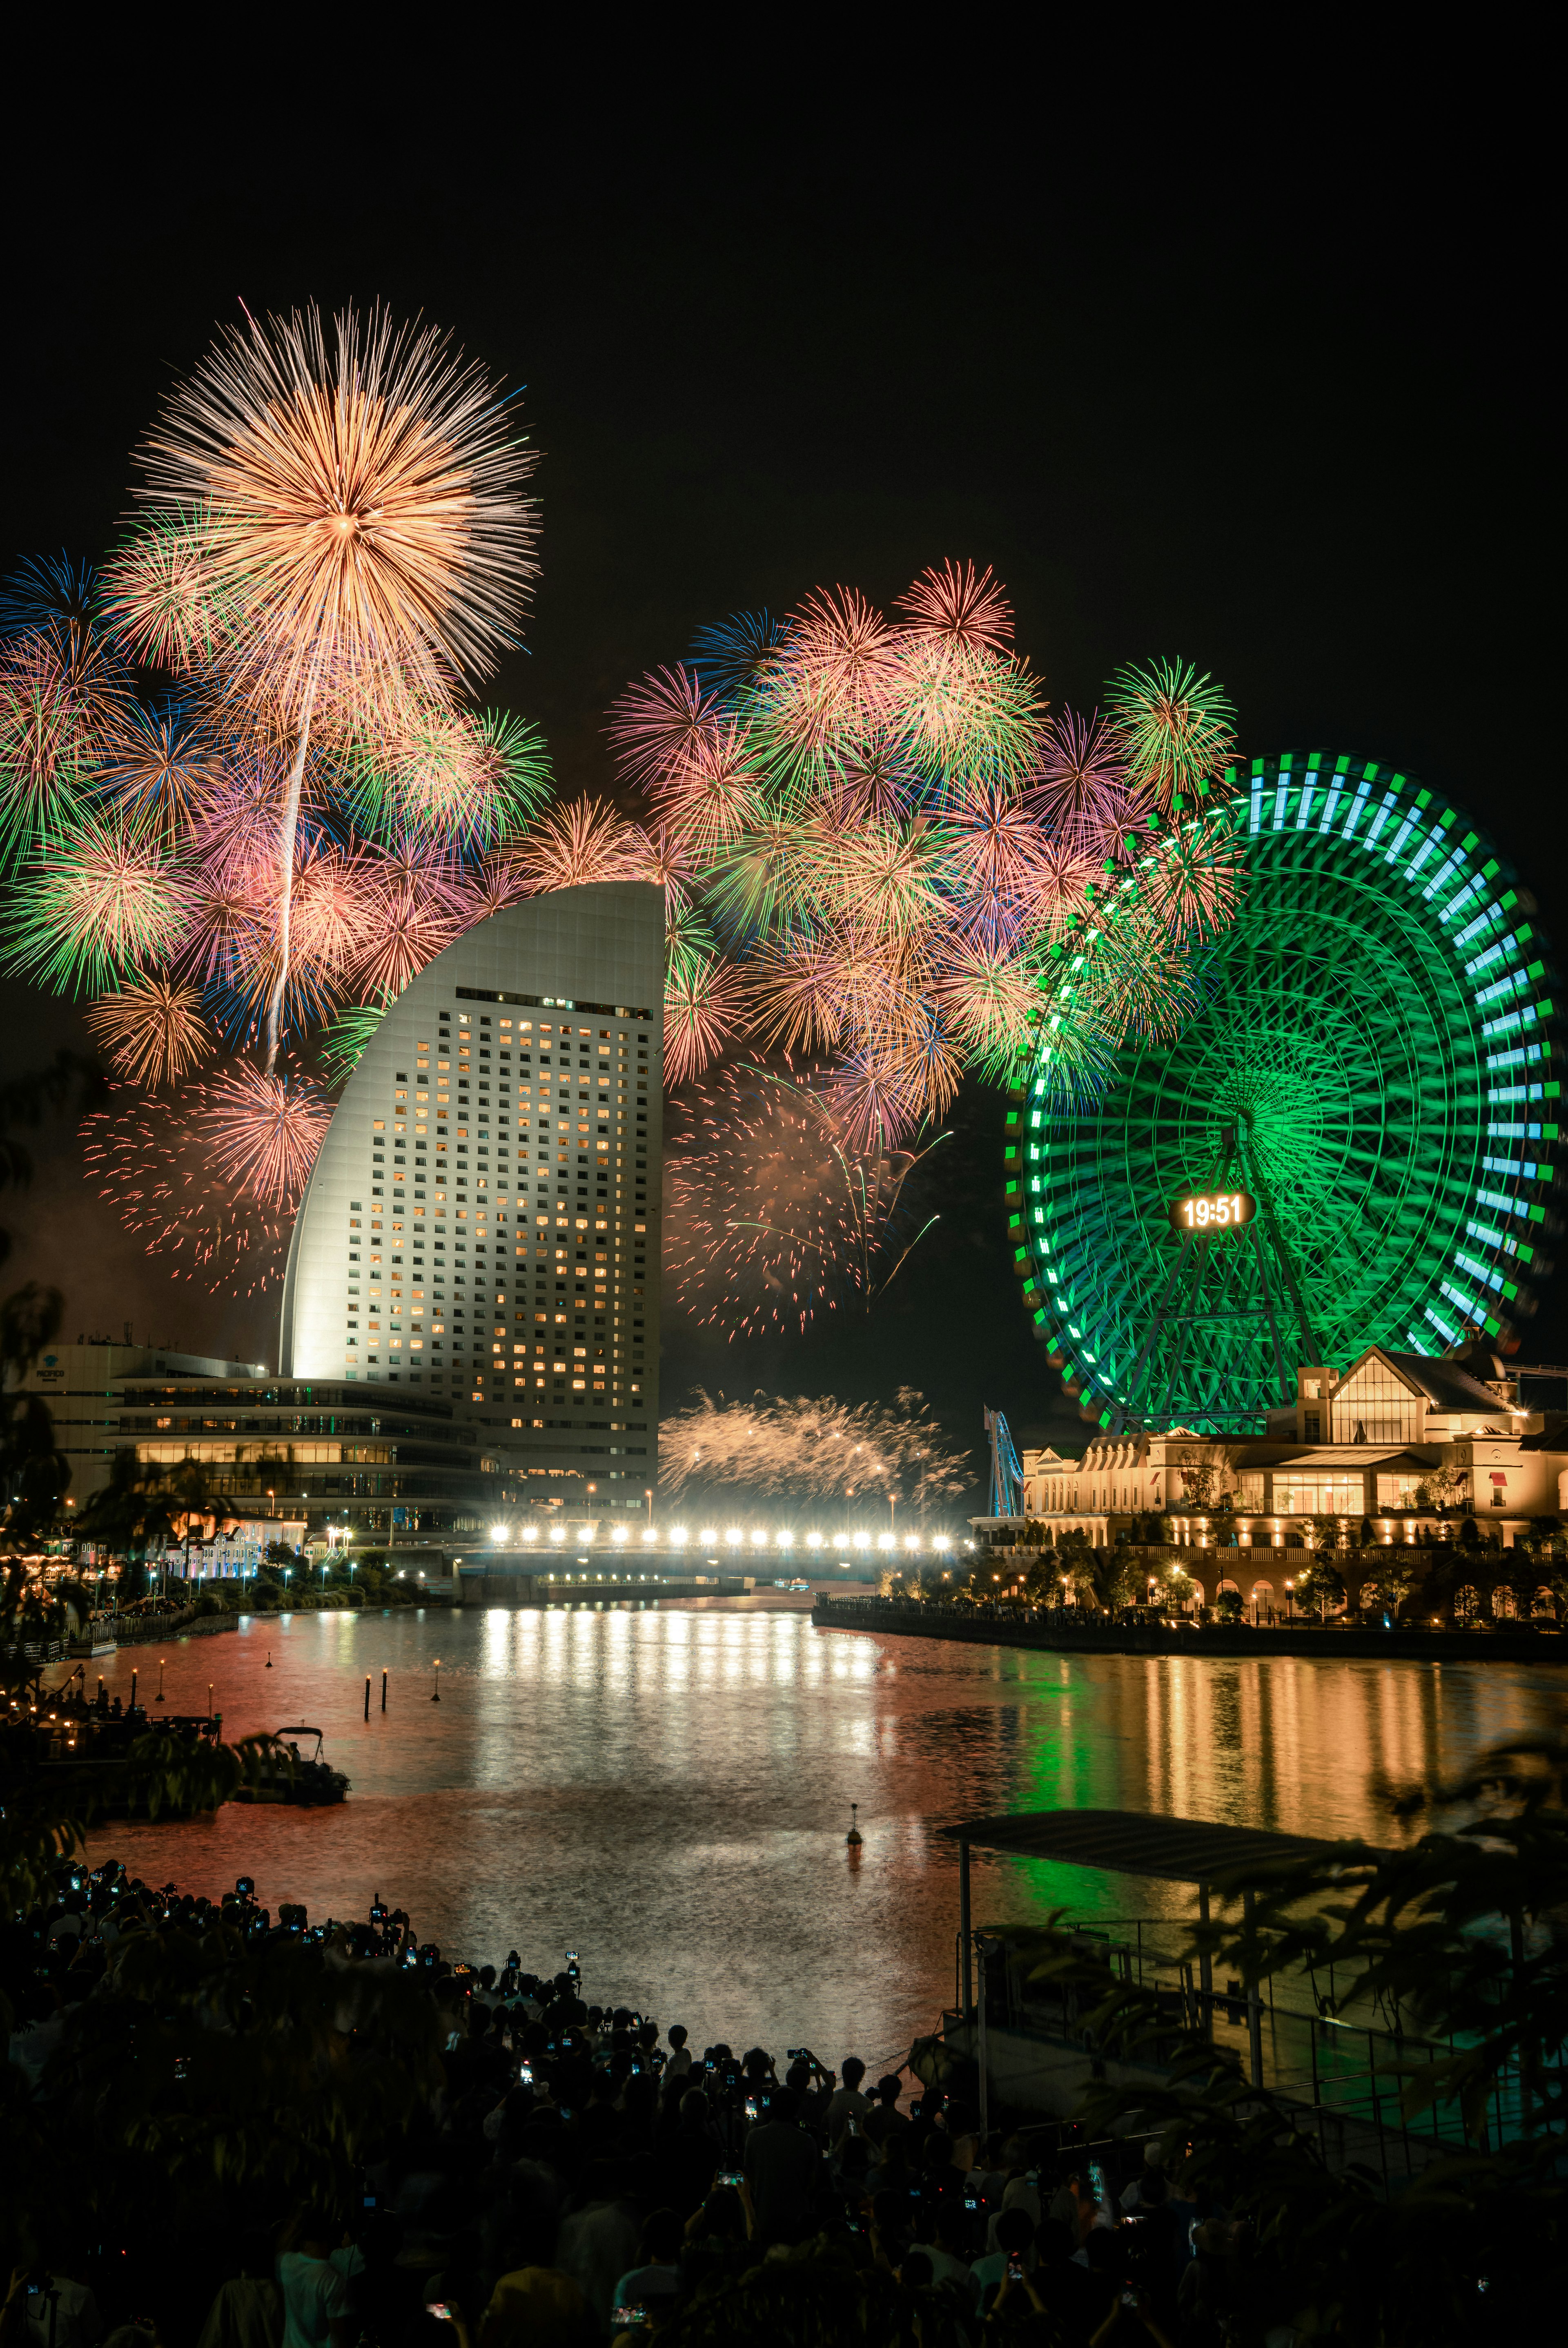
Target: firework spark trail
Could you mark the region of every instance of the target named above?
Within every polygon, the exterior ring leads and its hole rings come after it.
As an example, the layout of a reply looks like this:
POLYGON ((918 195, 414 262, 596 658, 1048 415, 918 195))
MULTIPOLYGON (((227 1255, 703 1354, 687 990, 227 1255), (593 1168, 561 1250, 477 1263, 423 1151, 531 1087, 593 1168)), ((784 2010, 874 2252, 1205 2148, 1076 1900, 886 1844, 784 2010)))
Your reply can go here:
POLYGON ((815 1082, 750 1064, 728 1067, 712 1085, 688 1095, 666 1168, 670 1200, 665 1257, 684 1306, 701 1320, 724 1323, 731 1335, 807 1325, 819 1313, 872 1302, 919 1235, 908 1236, 900 1197, 907 1178, 926 1153, 857 1147, 835 1103, 815 1082))
POLYGON ((833 1397, 759 1398, 755 1403, 714 1401, 699 1389, 699 1400, 661 1423, 661 1483, 674 1496, 712 1488, 742 1488, 762 1496, 783 1494, 886 1507, 889 1498, 921 1515, 969 1487, 974 1478, 968 1457, 949 1446, 937 1419, 917 1389, 900 1387, 892 1406, 845 1406, 833 1397))
POLYGON ((86 1173, 98 1184, 98 1196, 112 1203, 125 1230, 142 1241, 148 1254, 167 1262, 172 1277, 198 1282, 211 1293, 261 1295, 283 1279, 291 1215, 258 1210, 254 1198, 222 1173, 193 1120, 189 1097, 132 1096, 88 1116, 81 1126, 86 1173))

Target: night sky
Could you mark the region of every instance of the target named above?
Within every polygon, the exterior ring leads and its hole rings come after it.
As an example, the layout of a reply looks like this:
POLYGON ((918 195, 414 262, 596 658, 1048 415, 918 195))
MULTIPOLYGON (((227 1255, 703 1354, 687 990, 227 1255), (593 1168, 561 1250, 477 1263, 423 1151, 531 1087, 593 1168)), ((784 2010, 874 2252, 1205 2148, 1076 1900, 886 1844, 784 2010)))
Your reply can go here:
MULTIPOLYGON (((995 566, 1050 699, 1088 705, 1118 662, 1177 652, 1223 678, 1239 709, 1245 754, 1318 745, 1393 762, 1483 821, 1563 939, 1554 504, 1548 260, 1530 118, 1493 106, 1481 63, 1419 91, 1395 78, 1348 113, 1333 58, 1223 92, 1202 57, 1143 54, 1136 89, 1121 57, 932 58, 926 84, 889 80, 886 60, 725 67, 710 46, 689 80, 621 57, 614 92, 598 88, 603 59, 378 55, 360 78, 330 49, 222 110, 189 58, 160 91, 152 60, 125 54, 126 102, 65 146, 53 119, 20 126, 9 154, 4 551, 101 551, 126 508, 132 443, 220 322, 313 298, 425 313, 525 395, 542 507, 541 576, 528 643, 486 694, 544 726, 563 793, 610 785, 602 715, 628 678, 682 654, 695 626, 738 607, 790 608, 815 584, 851 583, 885 603, 924 565, 948 556, 995 566)), ((970 1086, 913 1205, 943 1218, 874 1317, 784 1343, 728 1345, 665 1308, 664 1406, 695 1385, 873 1398, 905 1382, 925 1389, 956 1438, 978 1441, 982 1402, 1004 1406, 1020 1441, 1081 1434, 1030 1334, 1001 1236, 1001 1097, 970 1086)), ((174 1287, 91 1196, 66 1130, 40 1134, 34 1190, 6 1208, 16 1247, 7 1276, 59 1282, 68 1323, 275 1363, 276 1313, 174 1287)), ((82 1031, 69 1007, 0 987, 6 1069, 30 1066, 82 1031)), ((1524 1342, 1528 1355, 1563 1360, 1568 1334, 1562 1282, 1524 1342)), ((66 50, 31 94, 52 115, 66 50)))

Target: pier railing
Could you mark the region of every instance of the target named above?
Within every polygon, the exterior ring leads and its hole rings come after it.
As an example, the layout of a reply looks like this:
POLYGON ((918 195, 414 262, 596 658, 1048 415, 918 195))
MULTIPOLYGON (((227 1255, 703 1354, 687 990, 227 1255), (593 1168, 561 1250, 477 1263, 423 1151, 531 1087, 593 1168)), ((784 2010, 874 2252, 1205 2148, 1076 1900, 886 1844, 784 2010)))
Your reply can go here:
MULTIPOLYGON (((1436 2041, 1406 2029, 1378 2003, 1338 1994, 1332 1972, 1262 1984, 1253 1998, 1236 1980, 1207 1991, 1197 1981, 1180 1921, 1168 1916, 1061 1923, 1065 1945, 1105 1969, 1103 1988, 1091 1977, 1026 1982, 1023 1957, 1000 1933, 976 1931, 978 2003, 966 2021, 957 2003, 944 2017, 944 2038, 979 2065, 1000 2034, 1008 2043, 1011 2068, 1031 2041, 1047 2054, 1077 2054, 1093 2072, 1110 2053, 1088 2020, 1104 1990, 1119 1983, 1146 1992, 1158 2009, 1156 2029, 1136 2052, 1114 2052, 1114 2059, 1158 2074, 1197 2035, 1234 2055, 1243 2075, 1296 2110, 1303 2131, 1316 2136, 1327 2158, 1358 2158, 1389 2176, 1411 2176, 1440 2155, 1491 2150, 1527 2133, 1532 2110, 1523 2070, 1510 2064, 1498 2072, 1480 2136, 1468 2135, 1457 2103, 1427 2098, 1407 2117, 1405 2091, 1418 2075, 1462 2050, 1457 2040, 1436 2041)), ((956 1951, 956 1979, 961 1978, 962 1949, 956 1951)))

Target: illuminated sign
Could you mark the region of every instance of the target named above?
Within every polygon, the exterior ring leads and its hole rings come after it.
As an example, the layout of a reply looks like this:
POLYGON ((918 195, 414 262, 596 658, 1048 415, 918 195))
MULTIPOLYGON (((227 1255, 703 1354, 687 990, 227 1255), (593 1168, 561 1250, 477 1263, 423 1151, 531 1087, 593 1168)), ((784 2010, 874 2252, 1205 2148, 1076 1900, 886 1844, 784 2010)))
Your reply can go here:
POLYGON ((1184 1195, 1170 1202, 1169 1219, 1173 1228, 1181 1233, 1214 1231, 1238 1228, 1251 1221, 1255 1212, 1255 1201, 1248 1193, 1230 1193, 1205 1195, 1184 1195))

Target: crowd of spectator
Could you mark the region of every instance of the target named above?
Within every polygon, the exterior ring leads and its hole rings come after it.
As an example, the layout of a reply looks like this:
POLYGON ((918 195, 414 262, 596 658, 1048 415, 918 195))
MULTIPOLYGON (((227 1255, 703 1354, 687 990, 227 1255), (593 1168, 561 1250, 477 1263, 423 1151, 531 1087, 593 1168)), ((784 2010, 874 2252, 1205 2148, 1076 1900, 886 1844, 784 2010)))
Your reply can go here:
POLYGON ((8 2052, 30 2095, 46 2096, 60 2033, 138 1936, 229 1925, 246 1941, 318 1941, 332 1964, 412 1973, 427 1997, 439 2049, 439 2077, 405 2124, 321 2206, 248 2209, 169 2278, 162 2307, 119 2304, 112 2260, 73 2240, 66 2210, 53 2246, 14 2274, 0 2326, 1 2348, 588 2348, 589 2343, 835 2337, 973 2343, 999 2335, 1094 2348, 1206 2348, 1228 2337, 1247 2283, 1247 2230, 1184 2186, 1155 2144, 1081 2145, 1068 2124, 982 2132, 979 2109, 896 2071, 873 2081, 855 2055, 829 2068, 808 2049, 693 2047, 683 2027, 587 2001, 577 1958, 541 1976, 510 1951, 504 1964, 468 1965, 417 1941, 406 1915, 376 1903, 365 1921, 312 1926, 302 1908, 261 1909, 246 1880, 217 1903, 130 1880, 115 1866, 62 1879, 55 1899, 9 1929, 4 1978, 15 2019, 8 2052))

